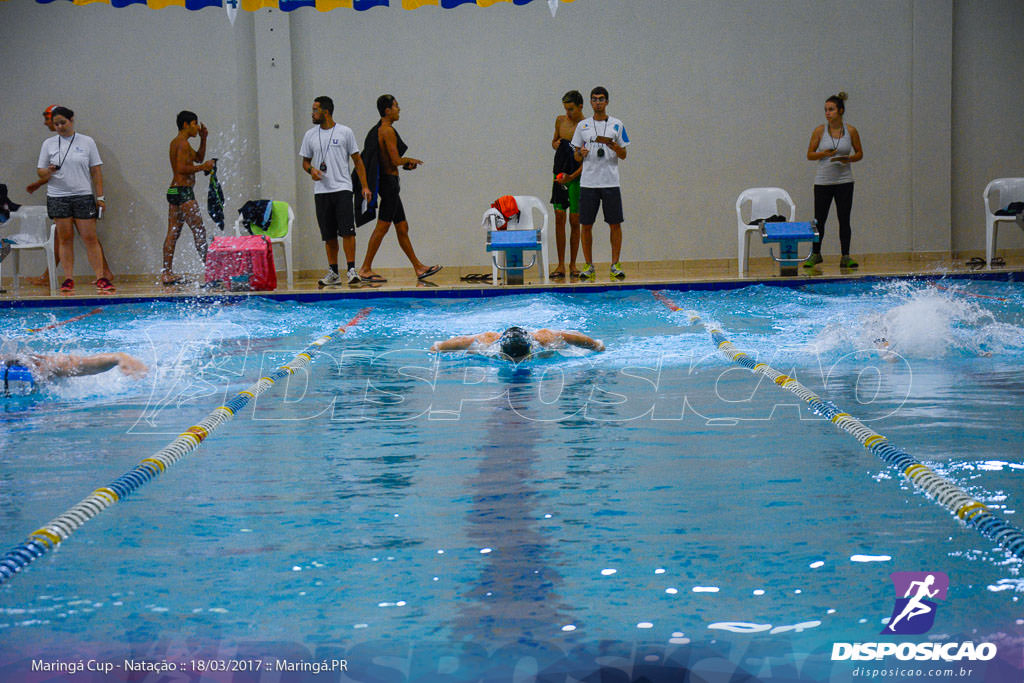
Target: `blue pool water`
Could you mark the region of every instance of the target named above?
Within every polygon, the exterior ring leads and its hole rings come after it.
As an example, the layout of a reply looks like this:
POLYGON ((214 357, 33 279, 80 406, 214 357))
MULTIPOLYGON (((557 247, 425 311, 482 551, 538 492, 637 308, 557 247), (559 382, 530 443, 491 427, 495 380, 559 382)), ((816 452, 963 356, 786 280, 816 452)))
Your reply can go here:
MULTIPOLYGON (((58 548, 0 586, 0 671, 23 671, 33 656, 121 661, 127 656, 174 662, 273 657, 313 661, 346 659, 348 671, 311 676, 310 680, 492 680, 522 680, 547 671, 548 680, 581 680, 603 666, 633 679, 686 666, 710 680, 851 680, 854 663, 828 661, 833 642, 877 641, 894 605, 893 571, 945 572, 950 588, 929 632, 912 640, 999 641, 1000 656, 980 666, 974 681, 1019 675, 1024 626, 1022 563, 956 519, 795 397, 719 356, 705 329, 643 290, 597 294, 544 294, 486 299, 388 299, 316 303, 247 299, 229 304, 159 303, 107 306, 94 315, 30 335, 25 329, 65 320, 89 309, 14 309, 3 312, 3 350, 129 351, 152 367, 144 381, 109 373, 55 383, 37 395, 0 400, 0 553, 163 446, 255 380, 368 307, 368 316, 322 349, 310 368, 267 392, 175 466, 83 526, 58 548), (519 366, 465 355, 426 353, 433 340, 512 325, 582 330, 606 342, 606 353, 558 356, 519 366)), ((1024 526, 1023 376, 1024 287, 1013 282, 892 282, 666 293, 675 304, 720 327, 732 342, 849 412, 1019 527, 1024 526)))

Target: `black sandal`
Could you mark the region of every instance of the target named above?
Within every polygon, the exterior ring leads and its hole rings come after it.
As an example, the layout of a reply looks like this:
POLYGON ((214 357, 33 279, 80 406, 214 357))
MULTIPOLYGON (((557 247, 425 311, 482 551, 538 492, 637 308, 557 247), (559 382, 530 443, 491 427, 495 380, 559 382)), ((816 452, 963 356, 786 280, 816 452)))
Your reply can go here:
MULTIPOLYGON (((973 257, 964 263, 970 270, 978 270, 986 267, 987 263, 985 259, 981 257, 973 257)), ((992 265, 1003 265, 1003 258, 995 257, 992 261, 992 265)))
POLYGON ((459 280, 467 282, 479 282, 490 283, 492 277, 490 273, 471 273, 461 277, 459 280))

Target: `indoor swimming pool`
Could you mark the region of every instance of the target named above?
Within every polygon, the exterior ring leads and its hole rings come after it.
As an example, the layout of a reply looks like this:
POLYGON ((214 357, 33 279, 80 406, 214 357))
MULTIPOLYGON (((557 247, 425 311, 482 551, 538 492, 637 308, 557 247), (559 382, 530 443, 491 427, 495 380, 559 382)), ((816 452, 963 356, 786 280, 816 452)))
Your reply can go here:
MULTIPOLYGON (((1019 672, 1024 626, 1022 562, 967 526, 793 395, 723 358, 705 329, 682 313, 692 310, 746 353, 790 376, 879 433, 1018 528, 1024 526, 1024 373, 1024 286, 1014 282, 889 280, 703 291, 547 293, 489 298, 391 298, 303 302, 254 298, 4 310, 2 351, 129 352, 151 367, 143 380, 107 373, 53 382, 28 395, 0 398, 0 553, 163 447, 216 408, 366 308, 366 314, 315 352, 310 366, 260 395, 192 452, 0 585, 0 670, 23 670, 34 656, 123 661, 256 661, 347 662, 319 680, 546 680, 581 680, 598 668, 636 674, 687 668, 765 680, 850 680, 854 663, 829 660, 834 643, 893 640, 881 632, 894 608, 893 572, 942 572, 950 581, 930 631, 914 640, 995 642, 1001 650, 971 681, 1019 672), (567 351, 517 365, 469 353, 429 354, 433 341, 511 326, 578 330, 605 341, 604 353, 567 351)), ((209 680, 306 680, 252 676, 209 680)))

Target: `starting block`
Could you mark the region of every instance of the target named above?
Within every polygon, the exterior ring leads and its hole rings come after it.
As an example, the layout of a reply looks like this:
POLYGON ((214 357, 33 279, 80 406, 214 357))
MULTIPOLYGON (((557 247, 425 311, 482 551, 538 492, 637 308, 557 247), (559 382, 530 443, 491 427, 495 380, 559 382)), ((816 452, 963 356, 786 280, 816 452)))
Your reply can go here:
POLYGON ((541 231, 534 229, 515 229, 511 230, 487 230, 486 252, 492 252, 492 262, 495 268, 503 274, 505 284, 524 284, 524 272, 535 266, 537 262, 537 252, 542 251, 541 231), (526 265, 524 254, 525 250, 534 252, 531 262, 526 265), (499 253, 504 254, 504 266, 499 261, 499 253))
POLYGON ((766 222, 762 219, 759 223, 763 244, 778 243, 780 251, 779 257, 775 256, 770 247, 769 252, 773 259, 779 264, 781 276, 792 276, 797 274, 797 266, 811 256, 811 252, 801 257, 798 252, 798 243, 803 242, 816 243, 820 241, 820 234, 816 221, 804 222, 766 222))

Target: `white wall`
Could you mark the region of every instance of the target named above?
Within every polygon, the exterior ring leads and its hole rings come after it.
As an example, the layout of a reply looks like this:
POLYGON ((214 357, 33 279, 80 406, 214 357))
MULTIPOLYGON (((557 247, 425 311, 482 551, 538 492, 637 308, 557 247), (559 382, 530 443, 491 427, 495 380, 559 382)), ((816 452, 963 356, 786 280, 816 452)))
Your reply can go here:
MULTIPOLYGON (((175 117, 182 108, 196 112, 211 131, 208 150, 224 160, 221 180, 234 200, 248 194, 258 177, 254 114, 252 16, 241 12, 232 31, 223 13, 191 12, 177 7, 156 11, 136 5, 121 9, 95 4, 80 7, 62 1, 46 5, 20 1, 0 3, 0 58, 7 87, 0 114, 0 182, 6 183, 15 202, 45 204, 45 189, 29 197, 23 189, 34 178, 40 144, 50 133, 43 125, 42 110, 51 103, 67 106, 75 112, 76 130, 94 137, 101 153, 108 210, 98 229, 114 273, 158 273, 167 221, 166 190, 171 178, 167 147, 176 133, 175 117)), ((199 264, 190 234, 183 235, 178 246, 178 263, 185 270, 198 270, 199 264)), ((83 250, 76 251, 76 272, 91 272, 83 250)), ((206 180, 197 182, 205 204, 206 180)), ((207 220, 207 230, 214 234, 218 230, 207 220)))
MULTIPOLYGON (((860 129, 866 157, 853 168, 857 181, 853 220, 854 253, 983 248, 974 217, 988 175, 1021 175, 1021 14, 1018 1, 878 0, 852 3, 829 0, 582 0, 562 5, 553 20, 545 3, 405 11, 399 7, 354 10, 241 13, 232 28, 221 10, 186 11, 18 1, 0 2, 0 58, 5 65, 5 93, 0 122, 0 179, 22 200, 45 132, 39 113, 55 101, 75 109, 78 129, 96 138, 103 156, 109 211, 100 231, 115 273, 157 272, 166 222, 167 151, 178 109, 192 109, 211 128, 210 153, 220 155, 230 221, 241 202, 269 191, 291 193, 297 213, 296 251, 299 269, 321 269, 325 260, 313 213, 310 183, 296 156, 313 97, 325 93, 335 99, 337 120, 353 127, 360 142, 377 117, 373 102, 382 91, 396 95, 404 111, 398 129, 425 166, 403 178, 403 193, 417 250, 423 261, 472 265, 486 262, 477 225, 482 211, 501 193, 550 195, 550 140, 563 91, 605 85, 611 92, 610 112, 624 121, 633 144, 621 171, 626 218, 624 260, 735 258, 734 200, 745 187, 777 184, 791 191, 801 219, 811 218, 813 164, 803 157, 812 128, 822 121, 823 99, 841 89, 850 93, 846 119, 860 129), (287 33, 290 55, 266 36, 275 25, 287 33), (921 126, 935 126, 935 134, 922 143, 921 126), (982 40, 996 26, 997 41, 982 40)), ((376 260, 381 267, 408 265, 392 237, 376 260)), ((181 238, 177 259, 185 271, 199 267, 188 235, 181 238)), ((607 229, 595 227, 595 258, 608 260, 607 229)), ((838 251, 834 216, 829 223, 824 252, 838 251)), ((359 232, 359 259, 369 232, 359 232)), ((84 255, 75 264, 87 273, 84 255)))
MULTIPOLYGON (((953 212, 953 249, 958 250, 985 250, 985 224, 981 193, 990 180, 1001 177, 1024 177, 1024 4, 1019 0, 973 0, 955 3, 954 29, 953 118, 952 150, 955 161, 952 182, 953 212)), ((1003 227, 999 234, 998 247, 1024 249, 1024 232, 1003 227)))
MULTIPOLYGON (((813 164, 804 158, 811 131, 822 119, 823 99, 841 89, 851 93, 847 119, 860 128, 868 156, 856 169, 858 250, 904 250, 909 242, 909 133, 912 25, 909 3, 786 2, 620 2, 581 0, 561 7, 554 21, 543 7, 496 6, 455 12, 429 8, 408 12, 368 13, 356 23, 342 12, 320 17, 308 12, 294 17, 296 120, 308 120, 308 102, 318 89, 336 94, 342 121, 351 122, 361 136, 375 120, 373 101, 383 91, 394 93, 404 110, 399 128, 415 155, 429 162, 402 185, 413 228, 420 237, 422 259, 464 263, 481 262, 481 246, 472 231, 490 200, 503 193, 528 193, 549 198, 550 141, 561 95, 574 87, 587 95, 594 85, 605 85, 611 92, 610 112, 623 120, 633 143, 621 170, 626 217, 624 259, 632 260, 735 257, 734 201, 742 188, 778 184, 792 192, 802 217, 811 218, 813 164), (318 47, 334 45, 333 59, 322 58, 318 47)), ((609 258, 606 228, 595 230, 596 259, 609 258)), ((395 244, 385 246, 391 265, 404 263, 395 244)), ((834 227, 825 251, 838 248, 834 227)))

